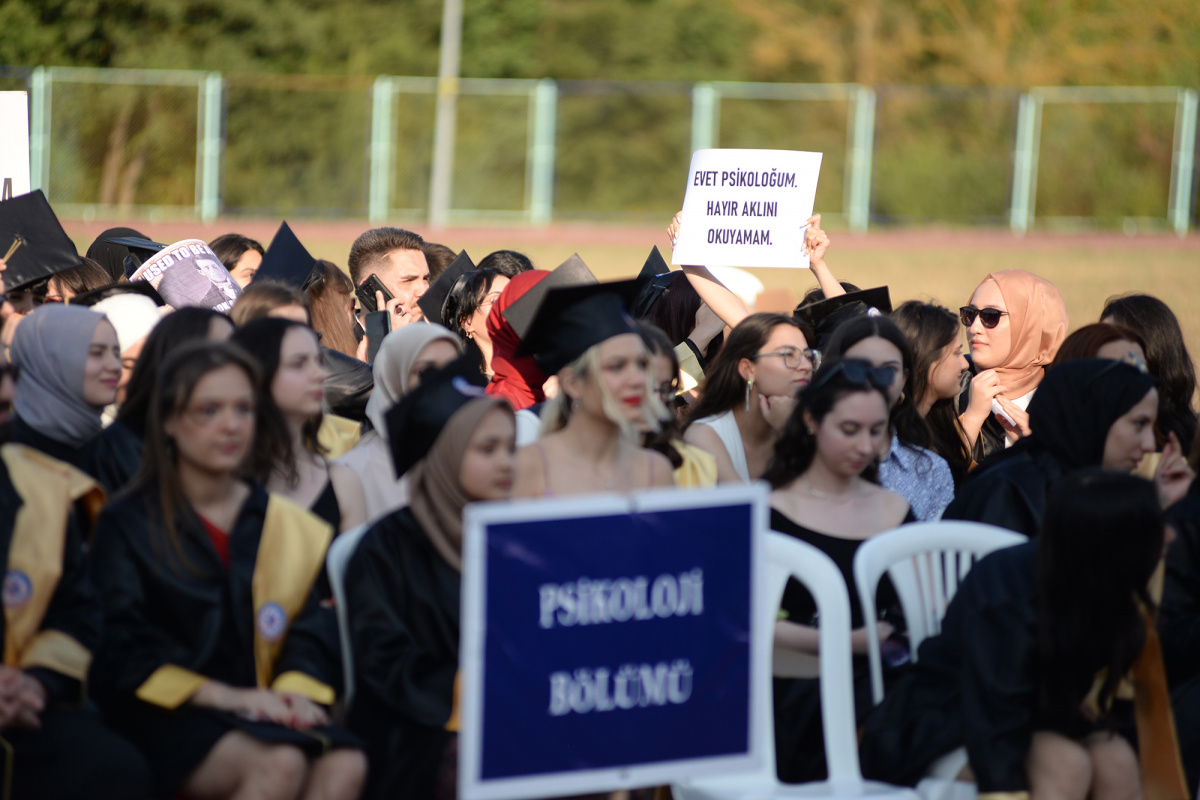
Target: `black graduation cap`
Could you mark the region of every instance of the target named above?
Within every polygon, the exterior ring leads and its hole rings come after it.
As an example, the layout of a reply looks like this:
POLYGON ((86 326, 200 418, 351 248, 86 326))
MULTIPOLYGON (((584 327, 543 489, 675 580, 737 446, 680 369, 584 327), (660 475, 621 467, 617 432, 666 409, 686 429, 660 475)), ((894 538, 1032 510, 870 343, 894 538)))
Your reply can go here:
POLYGON ((476 270, 476 266, 464 249, 455 258, 428 288, 424 294, 417 302, 427 322, 441 323, 441 314, 444 303, 459 277, 476 270))
MULTIPOLYGON (((126 252, 123 258, 123 270, 126 278, 130 278, 141 266, 158 252, 164 249, 167 245, 155 242, 140 236, 118 236, 105 238, 104 242, 125 248, 126 252)), ((94 248, 97 243, 93 243, 94 248)))
POLYGON ((546 295, 515 355, 532 355, 540 369, 547 375, 552 375, 581 356, 589 348, 617 335, 637 332, 634 321, 627 311, 641 286, 637 279, 614 282, 572 286, 553 289, 546 295))
POLYGON ((253 280, 275 280, 291 285, 304 291, 323 275, 317 266, 317 259, 310 254, 285 221, 281 224, 264 255, 253 280))
POLYGON ((396 475, 401 476, 420 460, 425 457, 454 413, 473 400, 484 397, 486 383, 480 371, 477 356, 465 355, 440 369, 428 369, 421 374, 420 383, 386 413, 387 432, 396 475))
POLYGON ((77 295, 70 300, 70 304, 90 307, 108 298, 124 294, 140 294, 149 298, 159 307, 166 305, 165 301, 154 287, 147 281, 139 281, 131 282, 127 281, 100 287, 77 295))
POLYGON ((0 202, 0 257, 5 260, 7 267, 2 277, 5 291, 13 291, 77 266, 82 263, 74 244, 65 232, 41 190, 0 202))
POLYGON ((571 286, 596 285, 598 281, 577 253, 573 255, 561 264, 501 313, 519 337, 524 340, 544 299, 552 289, 571 286))
POLYGON ((663 258, 656 245, 652 249, 637 278, 640 286, 640 290, 631 305, 631 313, 635 318, 640 319, 644 318, 651 307, 669 286, 672 276, 669 266, 663 258))
POLYGON ((792 315, 802 323, 806 323, 816 332, 817 340, 813 345, 819 349, 833 331, 845 320, 868 313, 871 308, 876 308, 880 314, 889 314, 892 310, 888 287, 884 286, 854 292, 796 307, 792 315))

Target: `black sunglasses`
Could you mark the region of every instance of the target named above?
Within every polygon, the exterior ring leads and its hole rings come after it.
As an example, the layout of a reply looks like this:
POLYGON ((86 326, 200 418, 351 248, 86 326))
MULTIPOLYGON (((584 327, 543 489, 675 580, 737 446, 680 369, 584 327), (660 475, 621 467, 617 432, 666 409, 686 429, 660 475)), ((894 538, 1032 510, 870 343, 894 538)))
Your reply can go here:
POLYGON ((985 308, 981 309, 968 305, 959 308, 959 318, 964 327, 970 327, 978 316, 985 329, 993 329, 998 325, 1002 316, 1008 315, 1008 312, 992 308, 985 308))
POLYGON ((815 391, 828 383, 839 374, 844 375, 847 383, 859 387, 873 387, 886 393, 890 388, 895 377, 895 369, 886 367, 875 367, 866 362, 852 359, 838 362, 827 369, 817 373, 816 379, 810 388, 815 391))

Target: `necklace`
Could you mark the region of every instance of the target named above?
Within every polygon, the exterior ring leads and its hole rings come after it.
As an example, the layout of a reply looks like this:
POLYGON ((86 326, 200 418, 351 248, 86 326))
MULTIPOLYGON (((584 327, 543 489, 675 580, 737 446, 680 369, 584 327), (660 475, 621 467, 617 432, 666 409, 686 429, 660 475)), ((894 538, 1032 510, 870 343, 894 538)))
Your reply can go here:
POLYGON ((830 502, 836 504, 845 504, 855 497, 861 490, 861 479, 856 479, 854 488, 845 494, 835 494, 823 491, 815 487, 805 474, 801 479, 808 493, 815 498, 824 501, 830 502))

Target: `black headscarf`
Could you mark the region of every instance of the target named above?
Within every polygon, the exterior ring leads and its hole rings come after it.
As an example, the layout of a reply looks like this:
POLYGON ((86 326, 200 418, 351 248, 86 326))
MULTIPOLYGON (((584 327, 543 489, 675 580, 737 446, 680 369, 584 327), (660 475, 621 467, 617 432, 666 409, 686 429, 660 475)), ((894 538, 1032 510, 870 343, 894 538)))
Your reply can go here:
POLYGON ((114 281, 119 281, 125 274, 124 259, 131 252, 127 246, 105 241, 110 238, 120 238, 127 237, 146 238, 143 234, 131 228, 123 227, 109 229, 100 234, 91 245, 86 253, 87 257, 96 261, 109 273, 114 281))
POLYGON ((1028 407, 1032 436, 1022 442, 1024 448, 1041 448, 1051 453, 1066 472, 1101 464, 1108 432, 1114 422, 1144 398, 1158 383, 1154 377, 1122 361, 1102 359, 1081 359, 1066 362, 1049 369, 1028 407))

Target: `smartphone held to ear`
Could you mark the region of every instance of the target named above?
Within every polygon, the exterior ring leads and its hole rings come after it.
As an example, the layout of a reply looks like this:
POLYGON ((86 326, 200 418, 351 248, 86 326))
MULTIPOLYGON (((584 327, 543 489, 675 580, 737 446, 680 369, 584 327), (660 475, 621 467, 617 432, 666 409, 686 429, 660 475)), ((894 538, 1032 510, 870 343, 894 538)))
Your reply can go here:
POLYGON ((363 310, 367 312, 378 312, 376 293, 381 291, 385 304, 395 297, 373 272, 356 288, 356 295, 363 310))

